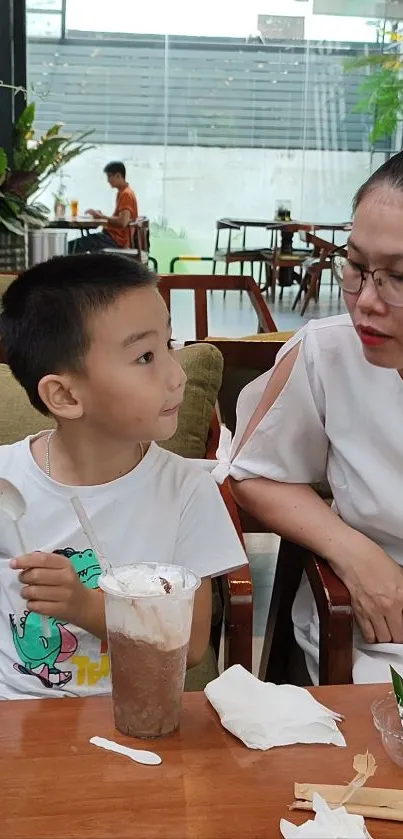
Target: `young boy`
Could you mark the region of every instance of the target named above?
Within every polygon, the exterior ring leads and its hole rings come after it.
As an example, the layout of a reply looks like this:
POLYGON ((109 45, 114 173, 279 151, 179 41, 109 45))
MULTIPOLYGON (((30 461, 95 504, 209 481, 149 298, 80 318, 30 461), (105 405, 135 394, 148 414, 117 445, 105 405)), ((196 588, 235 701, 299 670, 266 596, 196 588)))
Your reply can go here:
POLYGON ((175 432, 186 379, 171 349, 171 322, 152 273, 131 258, 116 254, 88 254, 56 258, 26 271, 13 282, 4 295, 0 326, 1 341, 8 365, 34 405, 42 414, 54 416, 57 428, 0 449, 0 477, 10 480, 22 493, 28 510, 20 522, 28 554, 22 557, 14 526, 5 514, 0 514, 0 699, 100 694, 110 690, 103 594, 98 588, 99 566, 78 523, 69 499, 79 496, 109 559, 116 567, 147 561, 187 566, 203 578, 196 596, 188 660, 189 667, 200 661, 208 643, 211 615, 211 577, 246 562, 243 550, 212 478, 184 459, 162 450, 154 441, 168 440, 175 432))

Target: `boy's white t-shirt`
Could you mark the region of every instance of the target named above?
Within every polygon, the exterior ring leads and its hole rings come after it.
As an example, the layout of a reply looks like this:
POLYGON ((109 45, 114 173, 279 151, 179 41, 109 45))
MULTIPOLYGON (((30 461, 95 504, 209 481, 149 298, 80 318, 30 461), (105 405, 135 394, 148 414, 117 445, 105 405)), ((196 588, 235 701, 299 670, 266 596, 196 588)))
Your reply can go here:
MULTIPOLYGON (((69 558, 84 585, 96 589, 100 567, 78 522, 70 501, 73 495, 79 496, 109 559, 116 567, 150 561, 186 566, 201 577, 218 575, 248 562, 213 478, 185 459, 164 450, 153 443, 139 465, 128 474, 112 482, 99 486, 70 488, 53 481, 36 464, 31 454, 30 437, 13 445, 0 447, 0 477, 9 480, 22 492, 28 510, 20 522, 23 537, 28 551, 60 552, 69 558)), ((86 631, 53 618, 47 619, 48 631, 45 637, 41 616, 27 610, 27 603, 22 599, 18 572, 9 568, 9 560, 21 553, 13 522, 0 511, 0 699, 95 695, 110 692, 108 653, 103 643, 86 631)))

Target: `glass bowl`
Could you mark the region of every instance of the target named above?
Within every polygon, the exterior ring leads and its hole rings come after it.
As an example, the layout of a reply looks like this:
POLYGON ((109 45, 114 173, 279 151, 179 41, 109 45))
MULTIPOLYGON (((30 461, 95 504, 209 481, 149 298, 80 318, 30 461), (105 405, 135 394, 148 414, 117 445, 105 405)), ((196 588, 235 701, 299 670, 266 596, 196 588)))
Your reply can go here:
POLYGON ((394 692, 389 692, 386 697, 376 701, 372 704, 371 709, 375 726, 380 733, 384 748, 391 760, 399 766, 403 767, 403 729, 398 710, 394 692))

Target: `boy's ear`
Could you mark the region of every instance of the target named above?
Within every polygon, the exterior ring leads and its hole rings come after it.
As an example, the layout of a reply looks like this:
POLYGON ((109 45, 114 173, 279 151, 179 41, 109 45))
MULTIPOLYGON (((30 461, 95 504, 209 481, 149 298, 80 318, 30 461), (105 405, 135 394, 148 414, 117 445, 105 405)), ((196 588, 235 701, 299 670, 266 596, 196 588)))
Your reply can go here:
POLYGON ((50 413, 56 418, 65 419, 78 419, 82 417, 83 413, 83 406, 77 389, 71 376, 67 374, 63 375, 50 374, 43 377, 38 384, 38 394, 50 413))

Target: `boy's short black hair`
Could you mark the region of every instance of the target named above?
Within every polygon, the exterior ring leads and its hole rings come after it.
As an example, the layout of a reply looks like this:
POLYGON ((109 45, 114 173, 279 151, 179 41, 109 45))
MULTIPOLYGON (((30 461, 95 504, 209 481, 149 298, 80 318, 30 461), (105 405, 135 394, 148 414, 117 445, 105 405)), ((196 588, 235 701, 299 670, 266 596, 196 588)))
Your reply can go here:
POLYGON ((117 161, 112 161, 105 166, 104 171, 105 174, 121 174, 124 179, 126 179, 126 168, 123 162, 117 161))
POLYGON ((119 254, 90 253, 86 254, 57 257, 33 267, 19 275, 10 285, 3 296, 0 318, 0 339, 6 361, 15 377, 26 391, 32 405, 46 416, 48 412, 38 393, 38 384, 45 375, 70 371, 81 372, 90 344, 90 337, 87 327, 88 316, 111 305, 120 295, 132 289, 155 285, 158 280, 155 275, 131 257, 119 254))

